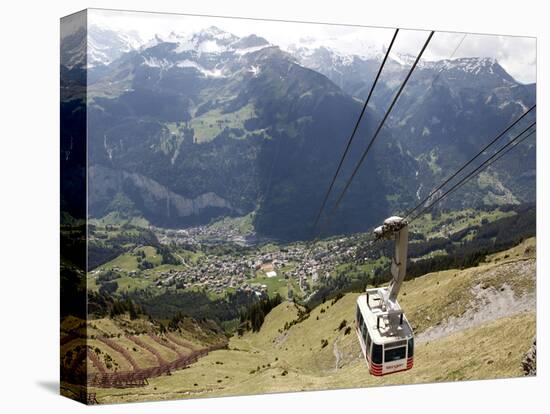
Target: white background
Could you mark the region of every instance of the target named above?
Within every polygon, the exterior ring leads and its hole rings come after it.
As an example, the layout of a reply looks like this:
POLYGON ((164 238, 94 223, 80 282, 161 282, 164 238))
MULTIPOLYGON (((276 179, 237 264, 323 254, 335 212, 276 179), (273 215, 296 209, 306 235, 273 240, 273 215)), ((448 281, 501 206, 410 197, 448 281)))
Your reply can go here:
MULTIPOLYGON (((0 82, 0 195, 0 319, 0 405, 3 412, 35 412, 78 413, 87 408, 57 395, 58 366, 59 279, 58 275, 59 121, 58 106, 59 18, 87 7, 99 7, 327 22, 537 36, 538 40, 538 114, 544 114, 548 88, 543 75, 548 72, 549 33, 543 1, 387 0, 383 2, 336 0, 330 2, 287 0, 266 1, 222 0, 155 1, 137 0, 97 1, 66 0, 51 2, 12 1, 4 3, 1 15, 0 82)), ((539 115, 537 128, 538 148, 538 377, 526 379, 389 387, 248 397, 223 398, 110 406, 92 409, 107 413, 198 412, 287 412, 318 413, 346 411, 369 412, 385 410, 407 413, 525 412, 549 406, 545 394, 549 388, 547 363, 548 323, 548 283, 545 278, 548 231, 543 206, 550 205, 542 191, 549 168, 543 161, 548 155, 548 145, 543 142, 545 119, 539 115)))

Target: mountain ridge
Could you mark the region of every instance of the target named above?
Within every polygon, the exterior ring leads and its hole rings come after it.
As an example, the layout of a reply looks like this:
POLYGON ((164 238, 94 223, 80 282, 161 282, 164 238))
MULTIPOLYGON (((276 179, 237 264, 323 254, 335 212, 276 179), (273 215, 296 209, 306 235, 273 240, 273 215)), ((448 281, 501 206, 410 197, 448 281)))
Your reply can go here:
MULTIPOLYGON (((88 68, 88 85, 91 163, 145 177, 187 200, 211 192, 231 206, 206 215, 166 216, 168 197, 145 209, 144 199, 151 199, 143 185, 139 188, 128 182, 118 188, 149 221, 158 225, 178 227, 210 220, 213 214, 257 213, 255 224, 263 235, 283 239, 306 238, 317 207, 353 124, 378 63, 374 60, 331 58, 331 51, 326 48, 321 56, 309 55, 307 62, 256 35, 241 37, 211 27, 204 31, 181 36, 174 33, 121 55, 111 63, 88 68)), ((426 62, 414 73, 372 152, 343 203, 329 232, 362 231, 391 212, 416 202, 479 147, 480 137, 492 133, 521 114, 534 96, 534 87, 517 84, 493 59, 460 58, 452 61, 426 62), (365 220, 364 211, 373 215, 365 220)), ((459 208, 478 203, 515 203, 534 200, 534 146, 524 144, 514 156, 513 171, 497 165, 468 187, 471 196, 449 198, 445 206, 459 208)), ((342 188, 344 179, 358 159, 378 121, 407 67, 392 59, 388 78, 381 81, 346 162, 334 193, 342 188)), ((91 215, 99 217, 109 214, 107 198, 115 195, 91 193, 91 215)))

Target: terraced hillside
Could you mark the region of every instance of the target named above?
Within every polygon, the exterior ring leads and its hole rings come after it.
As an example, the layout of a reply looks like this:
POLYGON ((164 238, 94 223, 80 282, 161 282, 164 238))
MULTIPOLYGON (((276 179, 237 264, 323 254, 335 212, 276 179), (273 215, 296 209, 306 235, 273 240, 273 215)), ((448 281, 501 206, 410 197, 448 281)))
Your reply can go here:
MULTIPOLYGON (((70 317, 64 320, 61 342, 62 369, 67 371, 67 377, 82 375, 86 377, 87 384, 99 387, 114 387, 123 388, 146 385, 149 378, 161 375, 169 375, 172 371, 184 368, 212 350, 226 346, 227 339, 217 326, 206 321, 200 322, 184 317, 177 326, 173 326, 168 330, 162 326, 143 318, 133 320, 126 316, 118 316, 114 318, 93 319, 87 322, 70 317)), ((63 383, 62 389, 70 390, 75 387, 63 383)))
POLYGON ((383 377, 374 377, 369 374, 362 359, 353 327, 354 309, 357 294, 350 293, 337 300, 327 301, 308 313, 291 302, 284 302, 269 313, 260 331, 231 338, 228 348, 211 352, 184 370, 150 379, 147 385, 131 390, 108 388, 91 388, 100 403, 192 397, 201 397, 371 386, 379 385, 512 377, 522 376, 521 360, 530 347, 536 330, 535 303, 536 284, 535 269, 535 239, 528 239, 516 247, 491 256, 479 266, 463 270, 450 270, 428 274, 405 283, 400 302, 416 332, 415 366, 412 370, 383 377))

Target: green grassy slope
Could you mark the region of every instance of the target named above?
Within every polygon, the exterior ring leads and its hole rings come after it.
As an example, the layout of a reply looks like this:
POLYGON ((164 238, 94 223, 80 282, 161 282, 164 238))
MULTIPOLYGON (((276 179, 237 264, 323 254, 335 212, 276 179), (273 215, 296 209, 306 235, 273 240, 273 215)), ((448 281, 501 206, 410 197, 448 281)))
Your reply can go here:
MULTIPOLYGON (((346 335, 346 328, 339 330, 340 325, 353 326, 354 310, 357 294, 348 294, 334 303, 330 300, 314 309, 306 319, 286 329, 290 322, 297 319, 299 308, 289 302, 282 303, 268 315, 260 332, 231 338, 228 349, 213 352, 187 369, 175 372, 171 375, 151 379, 148 386, 130 390, 93 389, 101 403, 114 402, 248 394, 381 385, 511 377, 522 375, 520 361, 532 342, 536 326, 534 302, 525 309, 508 313, 498 313, 479 324, 455 329, 433 340, 418 340, 415 353, 415 366, 413 370, 379 378, 370 375, 362 358, 354 329, 346 335)), ((512 292, 513 298, 519 300, 534 297, 535 283, 535 239, 529 239, 517 247, 489 257, 486 262, 475 268, 432 273, 405 283, 400 302, 420 338, 427 329, 444 325, 490 306, 487 297, 478 295, 479 291, 492 292, 496 295, 512 292)))

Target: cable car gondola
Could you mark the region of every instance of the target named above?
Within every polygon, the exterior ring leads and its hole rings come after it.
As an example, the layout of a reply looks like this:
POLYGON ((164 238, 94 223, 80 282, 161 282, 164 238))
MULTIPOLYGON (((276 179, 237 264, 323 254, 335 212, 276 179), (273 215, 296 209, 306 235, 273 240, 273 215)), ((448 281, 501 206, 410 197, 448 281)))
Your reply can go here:
POLYGON ((406 272, 407 249, 408 245, 408 224, 405 219, 393 216, 385 220, 383 225, 375 229, 376 238, 395 238, 395 249, 391 266, 392 280, 388 287, 367 289, 365 293, 357 298, 356 314, 356 331, 363 355, 372 375, 380 376, 413 368, 414 344, 414 335, 409 323, 397 301, 397 297, 406 272))

